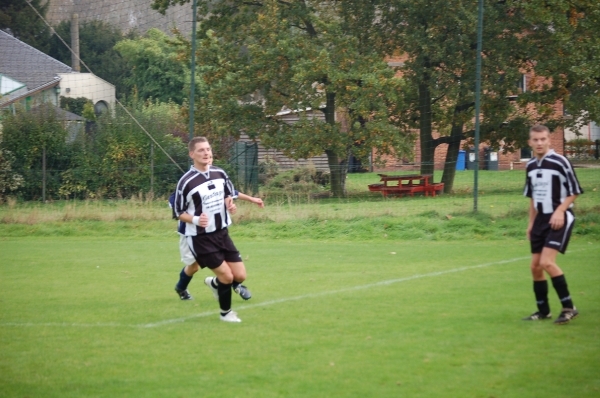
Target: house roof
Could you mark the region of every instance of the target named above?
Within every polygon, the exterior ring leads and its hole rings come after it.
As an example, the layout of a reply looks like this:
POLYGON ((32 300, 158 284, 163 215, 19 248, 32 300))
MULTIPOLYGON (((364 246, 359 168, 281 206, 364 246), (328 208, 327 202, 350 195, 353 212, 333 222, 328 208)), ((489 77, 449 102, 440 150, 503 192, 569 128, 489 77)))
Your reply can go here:
POLYGON ((32 91, 57 79, 59 73, 68 73, 72 71, 72 68, 34 48, 5 32, 0 29, 0 74, 7 76, 26 85, 28 91, 32 91))

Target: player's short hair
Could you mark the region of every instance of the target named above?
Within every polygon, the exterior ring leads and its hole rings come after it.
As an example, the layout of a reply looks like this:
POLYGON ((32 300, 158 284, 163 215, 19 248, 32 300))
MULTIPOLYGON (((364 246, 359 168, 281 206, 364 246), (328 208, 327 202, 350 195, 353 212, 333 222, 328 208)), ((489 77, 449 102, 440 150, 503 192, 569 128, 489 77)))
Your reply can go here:
POLYGON ((547 132, 549 135, 550 131, 548 127, 544 125, 538 124, 539 125, 535 125, 530 128, 530 134, 533 133, 540 133, 547 132))
POLYGON ((200 136, 196 136, 191 139, 188 144, 188 149, 190 152, 194 151, 196 144, 202 142, 207 142, 208 144, 208 140, 206 137, 200 136))

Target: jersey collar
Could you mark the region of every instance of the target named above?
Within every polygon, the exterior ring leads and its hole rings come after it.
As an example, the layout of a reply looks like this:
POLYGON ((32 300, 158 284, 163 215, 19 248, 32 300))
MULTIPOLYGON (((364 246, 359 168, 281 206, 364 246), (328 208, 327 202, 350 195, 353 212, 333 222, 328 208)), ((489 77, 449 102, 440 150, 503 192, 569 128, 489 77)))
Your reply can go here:
POLYGON ((546 157, 555 153, 554 149, 549 149, 546 153, 541 159, 537 159, 537 156, 536 158, 536 162, 539 167, 543 161, 546 157))
POLYGON ((196 166, 192 165, 190 166, 190 170, 192 170, 198 173, 202 174, 208 179, 210 176, 210 170, 212 166, 209 165, 209 167, 207 171, 202 171, 194 167, 196 166))

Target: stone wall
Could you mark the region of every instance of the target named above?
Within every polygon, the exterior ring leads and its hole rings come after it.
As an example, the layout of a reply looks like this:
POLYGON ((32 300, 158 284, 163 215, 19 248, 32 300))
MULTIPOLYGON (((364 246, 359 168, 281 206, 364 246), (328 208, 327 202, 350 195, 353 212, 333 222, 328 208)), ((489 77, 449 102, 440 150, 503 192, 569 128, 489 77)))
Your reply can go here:
POLYGON ((136 30, 140 33, 144 33, 151 28, 157 28, 168 33, 175 27, 185 34, 191 34, 192 20, 191 3, 181 6, 175 6, 170 8, 164 16, 151 8, 151 0, 49 0, 49 5, 46 17, 51 26, 57 26, 61 21, 70 19, 73 13, 78 13, 80 22, 85 22, 93 20, 101 20, 119 28, 124 32, 136 30))

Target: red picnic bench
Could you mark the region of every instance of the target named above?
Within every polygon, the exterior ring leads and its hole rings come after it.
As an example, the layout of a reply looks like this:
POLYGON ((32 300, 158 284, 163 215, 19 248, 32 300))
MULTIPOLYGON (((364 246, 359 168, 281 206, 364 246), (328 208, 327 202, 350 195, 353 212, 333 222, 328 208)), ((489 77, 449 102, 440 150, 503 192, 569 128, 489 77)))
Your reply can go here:
POLYGON ((425 196, 436 196, 436 192, 442 192, 444 185, 443 183, 433 183, 431 182, 433 175, 394 175, 378 174, 382 183, 369 185, 369 190, 373 192, 381 192, 384 197, 391 195, 400 196, 407 195, 414 196, 415 193, 421 192, 425 194, 425 196))

